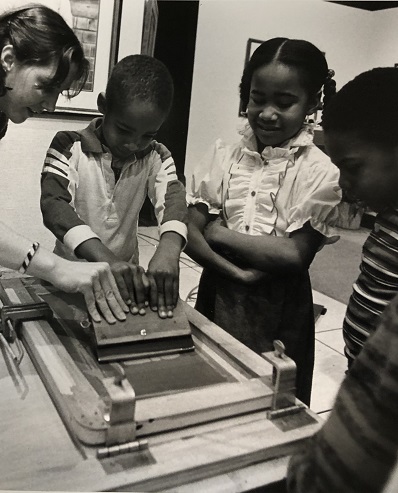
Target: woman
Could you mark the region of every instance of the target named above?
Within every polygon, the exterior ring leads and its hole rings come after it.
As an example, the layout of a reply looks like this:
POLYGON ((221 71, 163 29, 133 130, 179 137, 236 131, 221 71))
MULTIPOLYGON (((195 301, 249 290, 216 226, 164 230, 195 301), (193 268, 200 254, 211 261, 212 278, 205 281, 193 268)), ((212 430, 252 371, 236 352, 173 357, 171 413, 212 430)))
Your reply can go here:
MULTIPOLYGON (((24 122, 29 116, 46 111, 53 112, 60 92, 72 97, 79 93, 87 77, 88 64, 78 39, 60 15, 48 8, 40 5, 32 5, 4 13, 0 18, 0 138, 6 133, 8 119, 17 124, 24 122)), ((125 320, 128 309, 119 292, 107 263, 88 263, 67 261, 47 251, 38 244, 13 231, 0 222, 0 265, 27 273, 45 280, 65 291, 83 293, 91 317, 96 321, 101 321, 100 311, 109 323, 114 323, 116 319, 125 320)))

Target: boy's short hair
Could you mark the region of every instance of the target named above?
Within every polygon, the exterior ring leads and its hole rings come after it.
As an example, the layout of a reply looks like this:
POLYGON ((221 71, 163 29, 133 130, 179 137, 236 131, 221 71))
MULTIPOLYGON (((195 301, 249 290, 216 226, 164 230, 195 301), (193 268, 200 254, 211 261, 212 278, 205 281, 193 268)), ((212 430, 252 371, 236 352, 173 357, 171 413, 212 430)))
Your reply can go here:
POLYGON ((362 73, 346 84, 337 92, 323 112, 322 125, 325 132, 354 133, 360 138, 374 144, 391 147, 396 147, 398 143, 398 68, 387 67, 373 69, 362 73))
POLYGON ((137 99, 155 104, 166 113, 168 113, 172 103, 174 90, 172 77, 166 66, 160 61, 153 57, 139 54, 125 57, 116 64, 113 69, 106 88, 106 97, 109 107, 124 105, 133 100, 137 99))

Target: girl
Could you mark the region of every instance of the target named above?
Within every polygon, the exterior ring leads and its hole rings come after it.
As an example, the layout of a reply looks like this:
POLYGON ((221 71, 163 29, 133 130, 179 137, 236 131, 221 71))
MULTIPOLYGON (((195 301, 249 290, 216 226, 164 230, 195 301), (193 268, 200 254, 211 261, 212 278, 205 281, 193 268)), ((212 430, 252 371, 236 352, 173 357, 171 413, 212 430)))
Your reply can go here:
POLYGON ((272 341, 279 338, 285 345, 287 354, 297 363, 297 397, 308 404, 310 400, 314 354, 314 321, 312 295, 308 269, 315 254, 324 243, 333 241, 328 226, 328 218, 341 197, 338 181, 338 170, 313 143, 313 125, 305 123, 306 119, 319 108, 322 88, 334 87, 324 55, 310 42, 274 37, 257 48, 243 72, 239 93, 248 119, 241 131, 242 139, 238 144, 228 145, 218 140, 203 164, 195 169, 188 198, 190 216, 187 252, 205 268, 200 281, 196 309, 258 353, 273 350, 272 341), (219 214, 219 220, 209 222, 219 214))
MULTIPOLYGON (((79 41, 60 15, 45 6, 31 6, 4 13, 0 18, 0 138, 5 135, 8 118, 14 123, 21 123, 34 114, 46 111, 54 111, 59 94, 64 91, 71 97, 80 91, 86 79, 88 71, 88 62, 85 58, 79 41)), ((98 308, 109 322, 114 323, 118 319, 124 320, 128 308, 122 299, 108 265, 104 263, 77 263, 66 261, 45 250, 37 243, 29 240, 0 223, 0 264, 41 278, 66 291, 83 293, 91 316, 97 321, 101 320, 98 308)))

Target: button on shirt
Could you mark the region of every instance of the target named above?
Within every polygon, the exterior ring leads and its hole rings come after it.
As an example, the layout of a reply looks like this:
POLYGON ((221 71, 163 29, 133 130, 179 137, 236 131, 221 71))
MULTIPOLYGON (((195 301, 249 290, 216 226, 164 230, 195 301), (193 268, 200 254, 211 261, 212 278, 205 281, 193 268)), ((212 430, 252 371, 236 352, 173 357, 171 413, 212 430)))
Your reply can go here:
POLYGON ((188 204, 204 203, 208 206, 210 214, 219 214, 222 210, 229 229, 253 235, 271 234, 278 236, 284 236, 303 227, 307 222, 331 241, 335 241, 336 235, 332 227, 336 217, 335 206, 341 201, 341 190, 338 184, 339 170, 322 151, 313 144, 313 126, 305 124, 298 134, 287 142, 283 147, 265 147, 261 154, 257 152, 257 142, 248 122, 241 130, 242 140, 234 145, 228 145, 218 139, 203 160, 194 170, 187 196, 188 204))

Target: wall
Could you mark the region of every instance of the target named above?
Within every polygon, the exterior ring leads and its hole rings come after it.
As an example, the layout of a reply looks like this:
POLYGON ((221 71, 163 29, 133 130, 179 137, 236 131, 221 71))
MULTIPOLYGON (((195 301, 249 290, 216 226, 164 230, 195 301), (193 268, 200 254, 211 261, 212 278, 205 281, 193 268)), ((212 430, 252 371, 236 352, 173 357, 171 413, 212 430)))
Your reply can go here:
POLYGON ((201 0, 199 11, 195 59, 185 171, 188 183, 191 169, 202 157, 207 147, 219 137, 231 142, 237 139, 236 128, 242 120, 238 116, 239 100, 238 89, 243 68, 247 38, 266 39, 279 36, 305 39, 312 42, 326 54, 329 66, 335 70, 338 88, 359 73, 383 62, 393 66, 392 59, 398 62, 398 32, 396 28, 398 17, 398 9, 372 12, 326 2, 322 0, 201 0), (392 44, 396 54, 390 57, 392 44))
POLYGON ((61 129, 75 130, 87 126, 87 120, 63 118, 43 118, 35 117, 28 120, 21 125, 10 123, 6 136, 0 143, 1 169, 0 192, 0 201, 1 221, 8 225, 21 234, 33 240, 37 240, 48 249, 52 249, 54 245, 54 236, 43 226, 39 203, 40 197, 40 176, 42 167, 47 149, 56 132, 61 129))
MULTIPOLYGON (((49 145, 56 132, 60 130, 74 130, 84 128, 93 116, 88 116, 68 114, 56 114, 48 117, 43 116, 30 118, 21 125, 16 125, 10 122, 6 137, 0 141, 1 170, 0 181, 0 206, 1 216, 0 220, 21 234, 38 241, 48 249, 52 249, 54 244, 54 236, 43 226, 39 203, 40 197, 40 175, 46 152, 49 145)), ((119 43, 118 59, 137 51, 136 47, 140 45, 144 7, 144 0, 127 0, 123 5, 121 28, 119 43)), ((39 0, 43 3, 58 11, 67 18, 70 25, 79 17, 79 25, 84 26, 83 18, 93 18, 92 11, 98 4, 98 0, 71 1, 67 0, 39 0), (71 8, 74 14, 72 19, 71 8), (66 5, 68 9, 63 9, 66 5)), ((0 10, 20 6, 29 2, 26 0, 1 0, 0 10)), ((110 0, 102 0, 106 3, 110 0)))
POLYGON ((398 23, 398 8, 375 12, 375 23, 378 27, 374 30, 374 34, 369 38, 369 51, 371 55, 371 60, 372 66, 394 66, 395 63, 398 63, 398 31, 397 27, 398 23))

